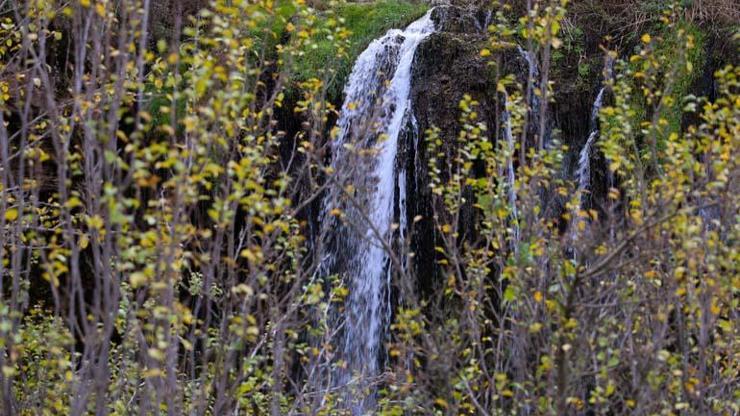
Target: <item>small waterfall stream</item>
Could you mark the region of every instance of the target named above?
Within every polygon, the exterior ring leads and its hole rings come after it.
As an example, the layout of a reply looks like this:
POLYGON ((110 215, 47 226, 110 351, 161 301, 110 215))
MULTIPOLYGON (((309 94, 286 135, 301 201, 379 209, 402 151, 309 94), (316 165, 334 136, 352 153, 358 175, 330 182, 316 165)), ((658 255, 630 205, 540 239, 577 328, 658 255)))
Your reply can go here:
MULTIPOLYGON (((530 53, 519 45, 517 45, 517 50, 520 56, 524 59, 527 64, 527 78, 525 96, 526 102, 531 110, 529 113, 529 130, 539 135, 540 113, 540 98, 535 92, 537 88, 539 88, 538 84, 540 76, 539 69, 536 60, 536 56, 533 57, 530 53)), ((548 146, 547 137, 543 139, 543 145, 548 146)))
POLYGON ((577 166, 576 175, 578 182, 578 190, 579 194, 583 194, 587 192, 591 186, 591 159, 593 147, 599 136, 598 118, 603 102, 606 89, 602 87, 597 96, 592 107, 591 118, 591 132, 586 142, 579 155, 578 168, 577 166))
POLYGON ((514 160, 516 149, 516 144, 512 129, 511 115, 509 111, 510 104, 508 94, 504 93, 505 97, 505 109, 502 115, 503 129, 504 137, 506 140, 508 153, 507 162, 507 172, 506 172, 509 201, 512 211, 512 218, 514 225, 514 250, 518 250, 519 232, 518 221, 517 196, 515 184, 516 176, 514 164, 514 160))
POLYGON ((334 385, 340 387, 349 386, 347 397, 354 414, 367 413, 374 402, 372 382, 379 374, 382 340, 391 315, 390 297, 391 261, 390 253, 394 237, 405 238, 406 177, 396 160, 399 146, 399 136, 408 125, 415 125, 410 106, 411 72, 414 55, 419 44, 435 30, 430 12, 403 30, 390 30, 382 37, 373 41, 358 58, 345 88, 345 99, 338 123, 339 133, 333 144, 333 166, 337 182, 332 185, 324 205, 324 223, 333 228, 322 265, 325 272, 339 274, 350 288, 344 311, 337 320, 337 327, 343 324, 337 349, 345 365, 334 372, 334 385), (332 221, 339 209, 344 221, 332 221), (400 231, 393 229, 397 214, 400 231))
MULTIPOLYGON (((579 155, 578 165, 576 171, 576 178, 578 181, 578 191, 581 196, 581 206, 583 206, 585 195, 590 190, 591 184, 591 163, 593 148, 599 137, 599 114, 603 106, 605 97, 607 90, 607 86, 602 86, 597 95, 592 106, 590 121, 590 133, 584 146, 579 155)), ((604 76, 605 80, 609 80, 613 78, 613 67, 614 63, 612 58, 607 55, 604 71, 604 76)), ((613 180, 609 171, 608 186, 613 187, 613 180)))
POLYGON ((476 22, 476 26, 479 31, 483 33, 488 33, 489 27, 491 25, 493 16, 493 9, 487 9, 483 13, 476 22))
MULTIPOLYGON (((587 207, 587 203, 591 189, 592 163, 592 158, 595 145, 600 136, 599 115, 602 108, 607 90, 607 86, 602 86, 597 95, 592 106, 590 120, 590 133, 584 145, 579 154, 578 162, 575 174, 575 178, 578 184, 577 189, 577 194, 579 198, 579 203, 573 214, 573 219, 572 238, 577 240, 579 231, 586 224, 585 220, 579 215, 579 211, 587 207)), ((613 63, 611 59, 607 58, 604 74, 606 79, 612 78, 612 67, 613 63)), ((610 175, 607 186, 611 187, 613 183, 610 175)), ((573 258, 577 259, 577 253, 573 249, 573 258)))

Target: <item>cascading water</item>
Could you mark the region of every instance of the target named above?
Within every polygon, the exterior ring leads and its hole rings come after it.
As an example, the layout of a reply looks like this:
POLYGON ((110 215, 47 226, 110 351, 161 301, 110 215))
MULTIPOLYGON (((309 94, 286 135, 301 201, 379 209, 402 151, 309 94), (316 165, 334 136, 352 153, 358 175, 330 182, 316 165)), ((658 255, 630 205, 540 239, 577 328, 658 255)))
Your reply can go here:
POLYGON ((333 166, 337 180, 326 198, 323 219, 331 229, 322 268, 326 272, 341 275, 350 290, 343 313, 337 320, 337 328, 342 324, 341 339, 337 344, 339 354, 345 365, 333 372, 333 385, 339 388, 348 387, 347 399, 355 415, 367 412, 373 401, 371 383, 379 370, 382 336, 390 319, 389 290, 391 271, 391 250, 395 233, 393 225, 398 207, 401 237, 405 237, 406 177, 398 168, 396 159, 401 131, 412 121, 409 96, 411 87, 411 69, 415 52, 420 43, 436 29, 429 13, 403 30, 391 30, 382 37, 372 42, 358 58, 345 88, 345 100, 338 123, 339 134, 333 145, 333 166), (339 210, 342 216, 342 223, 333 220, 339 210), (397 198, 400 206, 394 206, 397 198))
POLYGON ((489 9, 484 11, 484 13, 479 20, 476 20, 476 25, 479 31, 484 32, 482 33, 487 33, 491 24, 493 15, 493 11, 489 9))
MULTIPOLYGON (((539 79, 539 70, 535 58, 527 51, 517 44, 517 50, 520 56, 524 59, 527 64, 527 86, 525 98, 527 103, 531 110, 529 114, 530 120, 529 118, 530 129, 538 134, 539 134, 540 115, 540 97, 534 92, 538 88, 537 83, 539 79)), ((548 145, 547 140, 543 139, 543 143, 546 147, 548 145)))
POLYGON ((578 189, 580 195, 588 191, 591 185, 590 181, 591 175, 591 160, 592 150, 595 143, 599 136, 598 121, 599 113, 601 109, 606 89, 602 87, 599 92, 593 105, 591 115, 591 132, 585 144, 580 153, 579 158, 578 167, 576 171, 576 176, 578 180, 578 189))
POLYGON ((509 201, 512 211, 512 217, 514 224, 514 249, 518 250, 519 231, 518 222, 517 197, 515 183, 516 177, 514 165, 514 159, 516 147, 512 129, 511 116, 508 108, 512 105, 509 101, 508 94, 505 94, 505 110, 502 116, 502 120, 504 128, 504 137, 506 140, 508 149, 507 166, 507 185, 509 197, 509 201))
MULTIPOLYGON (((602 108, 607 88, 605 86, 600 89, 592 106, 590 121, 590 133, 584 145, 579 154, 578 163, 575 174, 578 183, 577 194, 580 199, 578 206, 574 208, 572 213, 574 220, 571 230, 571 238, 576 241, 579 237, 579 232, 587 224, 584 218, 579 215, 579 211, 585 207, 591 186, 591 160, 594 147, 600 135, 599 126, 599 114, 602 108)), ((608 59, 605 69, 605 78, 611 79, 612 65, 611 59, 608 59)), ((573 247, 572 251, 573 261, 578 258, 577 250, 573 247)), ((611 187, 611 179, 609 184, 611 187)))
MULTIPOLYGON (((518 222, 517 197, 515 185, 516 177, 514 165, 514 160, 516 149, 516 144, 512 129, 509 97, 504 92, 505 98, 505 108, 502 117, 504 137, 506 141, 509 155, 507 159, 507 165, 506 172, 509 203, 512 210, 512 219, 514 223, 514 238, 513 242, 514 250, 518 250, 519 231, 518 222)), ((530 54, 520 46, 517 46, 517 50, 521 57, 527 62, 528 72, 528 86, 525 98, 527 103, 532 110, 530 122, 537 126, 539 123, 539 99, 534 92, 534 84, 539 76, 538 68, 534 60, 530 54)))
POLYGON ((530 53, 517 44, 517 50, 521 57, 526 61, 528 69, 528 82, 527 99, 534 110, 539 107, 539 99, 534 92, 539 76, 539 70, 536 63, 530 53))
MULTIPOLYGON (((581 151, 579 157, 578 166, 576 172, 576 177, 578 181, 578 189, 580 196, 587 192, 591 186, 591 158, 594 145, 598 139, 600 133, 599 128, 599 114, 602 108, 607 88, 604 86, 599 90, 591 110, 590 127, 591 131, 584 146, 581 151)), ((614 63, 611 57, 607 55, 604 71, 605 80, 609 80, 613 78, 613 67, 614 63)), ((610 173, 608 187, 613 186, 613 180, 610 173)), ((583 195, 581 204, 583 204, 583 195)))

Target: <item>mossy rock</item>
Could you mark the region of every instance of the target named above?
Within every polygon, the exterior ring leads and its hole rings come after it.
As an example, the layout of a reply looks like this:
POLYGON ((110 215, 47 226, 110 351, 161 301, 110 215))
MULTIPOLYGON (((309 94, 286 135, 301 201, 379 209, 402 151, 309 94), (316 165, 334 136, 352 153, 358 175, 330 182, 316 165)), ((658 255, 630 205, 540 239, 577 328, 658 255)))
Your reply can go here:
POLYGON ((421 2, 382 0, 373 2, 344 4, 336 9, 334 17, 342 20, 344 26, 350 29, 352 33, 349 38, 349 46, 346 56, 338 58, 334 42, 325 36, 316 39, 308 45, 308 49, 303 56, 297 61, 293 78, 296 83, 313 78, 325 79, 329 84, 329 94, 333 101, 337 100, 350 73, 355 60, 370 43, 390 29, 396 28, 401 29, 420 17, 428 10, 428 6, 421 2))

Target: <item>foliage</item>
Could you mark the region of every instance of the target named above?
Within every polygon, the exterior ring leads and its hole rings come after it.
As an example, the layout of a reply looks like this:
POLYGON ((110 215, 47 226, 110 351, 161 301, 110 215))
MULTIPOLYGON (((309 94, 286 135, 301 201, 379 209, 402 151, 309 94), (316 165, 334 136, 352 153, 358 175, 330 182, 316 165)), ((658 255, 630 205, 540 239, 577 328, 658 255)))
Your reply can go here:
POLYGON ((328 79, 331 97, 339 97, 341 89, 349 75, 354 61, 370 42, 392 28, 402 28, 423 14, 427 7, 423 2, 379 0, 381 1, 358 3, 343 3, 325 13, 317 26, 331 28, 338 21, 341 25, 350 29, 345 53, 338 53, 333 32, 319 31, 312 38, 301 58, 297 62, 297 67, 295 71, 295 81, 300 82, 314 77, 328 79))
MULTIPOLYGON (((541 109, 536 103, 525 106, 527 85, 518 84, 513 77, 503 77, 498 84, 507 112, 492 146, 476 113, 476 103, 467 98, 462 102, 462 131, 451 157, 440 151, 443 142, 435 129, 428 132, 431 183, 436 196, 434 216, 440 238, 441 267, 447 277, 424 315, 401 313, 396 328, 406 328, 409 320, 424 331, 411 336, 402 331, 393 347, 404 357, 395 369, 408 375, 391 387, 389 403, 413 403, 403 408, 417 414, 433 407, 438 414, 732 414, 739 411, 732 385, 739 375, 734 361, 738 343, 737 318, 737 211, 733 180, 736 176, 740 112, 738 105, 738 69, 729 65, 716 74, 720 97, 714 101, 685 95, 697 40, 677 12, 664 15, 666 38, 644 34, 640 50, 626 62, 618 60, 612 93, 614 103, 601 110, 602 133, 598 142, 614 181, 607 194, 601 196, 599 211, 587 209, 581 203, 583 191, 559 174, 566 149, 556 142, 542 148, 522 125, 541 109), (473 237, 459 220, 473 193, 478 216, 473 237), (679 102, 682 110, 697 117, 697 124, 685 128, 670 121, 679 102), (547 193, 568 197, 566 208, 557 215, 548 214, 547 193), (507 117, 512 121, 518 152, 512 152, 504 136, 507 117), (505 178, 513 157, 518 164, 515 183, 505 178), (486 173, 476 173, 473 167, 482 163, 486 173)), ((532 12, 535 30, 524 19, 525 37, 533 40, 530 53, 549 60, 548 47, 559 48, 559 11, 532 12)), ((492 28, 491 46, 482 55, 509 46, 513 33, 500 18, 492 28)), ((535 85, 549 85, 545 72, 535 85)), ((419 310, 422 305, 404 305, 404 309, 419 310)))
MULTIPOLYGON (((340 86, 354 58, 371 39, 420 15, 426 6, 413 2, 328 3, 319 12, 300 0, 215 0, 184 26, 182 37, 170 44, 147 38, 148 0, 35 0, 5 5, 0 20, 0 362, 0 413, 21 415, 238 414, 350 414, 348 393, 331 378, 338 365, 336 316, 349 292, 340 276, 327 276, 318 257, 315 205, 333 183, 346 183, 327 161, 333 137, 325 126, 334 110, 326 91, 340 86), (277 114, 291 113, 301 128, 290 133, 277 114), (286 108, 285 92, 298 85, 296 108, 286 108)), ((688 87, 700 67, 702 36, 688 14, 696 8, 672 3, 653 33, 641 33, 633 56, 617 60, 596 146, 610 178, 606 192, 578 188, 576 181, 560 174, 568 149, 556 139, 546 143, 544 118, 555 88, 548 72, 560 48, 579 48, 563 34, 570 6, 564 1, 539 1, 516 20, 497 10, 482 57, 493 61, 522 43, 540 70, 525 77, 494 70, 500 114, 491 126, 479 114, 481 104, 468 95, 460 102, 459 133, 453 140, 430 128, 422 145, 431 188, 436 259, 415 259, 410 246, 399 249, 411 261, 434 261, 443 278, 423 299, 415 290, 417 275, 394 263, 391 273, 398 298, 386 345, 388 356, 376 385, 376 414, 637 414, 738 414, 738 345, 738 147, 740 135, 740 69, 729 64, 716 72, 717 99, 688 95, 688 87), (560 210, 551 206, 553 195, 567 202, 560 210), (584 194, 592 193, 593 206, 582 205, 584 194)))
POLYGON ((315 300, 307 280, 312 274, 298 216, 301 197, 313 198, 310 188, 304 196, 280 162, 279 146, 287 139, 272 117, 281 104, 289 65, 305 46, 306 36, 280 37, 281 31, 300 34, 314 23, 314 13, 299 1, 214 1, 185 29, 182 43, 159 43, 157 52, 148 49, 146 2, 128 1, 115 5, 104 1, 80 0, 70 4, 39 1, 12 4, 10 16, 13 22, 5 63, 12 68, 17 87, 0 113, 1 173, 0 231, 3 325, 2 350, 2 408, 4 414, 184 414, 199 413, 220 414, 259 409, 277 414, 307 405, 284 397, 285 363, 297 352, 314 358, 298 335, 320 314, 323 295, 315 300), (55 89, 55 69, 46 64, 51 48, 66 40, 76 45, 64 66, 70 68, 69 92, 55 89), (51 298, 37 299, 31 286, 50 286, 51 298), (41 310, 34 307, 41 299, 51 305, 41 310), (67 28, 60 37, 51 27, 67 28), (316 311, 298 308, 310 304, 316 311))

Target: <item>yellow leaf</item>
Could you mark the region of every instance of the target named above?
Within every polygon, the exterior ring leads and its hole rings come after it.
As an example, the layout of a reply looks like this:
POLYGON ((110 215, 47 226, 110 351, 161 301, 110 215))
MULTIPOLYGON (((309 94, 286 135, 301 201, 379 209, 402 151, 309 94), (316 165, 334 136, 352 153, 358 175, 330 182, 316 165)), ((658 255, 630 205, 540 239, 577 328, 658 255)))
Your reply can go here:
POLYGON ((488 49, 485 48, 481 50, 480 55, 482 57, 487 57, 491 55, 491 51, 488 49))
POLYGON ((711 313, 716 316, 720 314, 721 313, 721 309, 718 305, 716 301, 716 299, 712 299, 711 305, 710 308, 711 313))
POLYGON ((93 215, 95 216, 90 217, 87 219, 88 225, 90 228, 100 230, 104 227, 104 222, 102 218, 98 215, 93 215))
POLYGON ((81 200, 77 197, 73 196, 69 198, 65 204, 66 208, 72 209, 83 205, 81 200))
POLYGON ((149 348, 147 352, 148 352, 149 357, 150 357, 155 360, 159 361, 163 361, 165 357, 165 355, 161 350, 154 348, 149 348))
POLYGON ((448 404, 444 399, 440 398, 436 398, 438 399, 435 399, 435 404, 446 409, 450 406, 448 404))
POLYGON ((81 234, 78 242, 80 249, 82 249, 83 250, 87 248, 89 244, 89 238, 87 234, 81 234))
POLYGON ((17 219, 18 217, 18 213, 17 209, 10 209, 6 211, 5 215, 5 219, 8 221, 13 221, 17 219))
POLYGON ((641 40, 644 44, 650 43, 651 39, 651 36, 648 34, 646 33, 642 35, 641 40))
POLYGON ((153 369, 148 369, 143 372, 142 375, 145 378, 150 378, 159 377, 163 375, 161 370, 156 368, 151 368, 153 369))
POLYGON ((140 272, 136 272, 131 274, 129 279, 130 283, 133 288, 137 288, 145 284, 148 279, 146 275, 144 273, 140 272))

